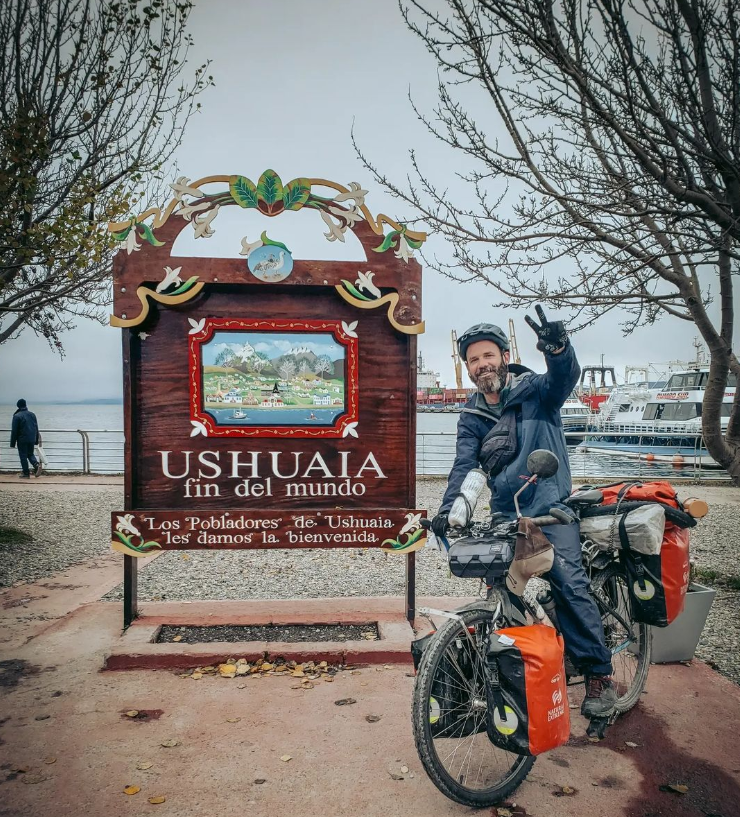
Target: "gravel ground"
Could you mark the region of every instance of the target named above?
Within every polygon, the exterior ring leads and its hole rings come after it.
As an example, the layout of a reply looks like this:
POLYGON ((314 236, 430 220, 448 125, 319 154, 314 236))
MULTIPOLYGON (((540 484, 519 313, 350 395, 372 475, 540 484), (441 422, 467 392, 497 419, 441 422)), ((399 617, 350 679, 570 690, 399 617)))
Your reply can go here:
MULTIPOLYGON (((402 595, 404 588, 405 559, 386 555, 372 549, 312 550, 214 551, 166 552, 139 572, 138 589, 140 600, 159 600, 328 597, 335 596, 402 595)), ((43 578, 86 559, 109 551, 109 512, 122 507, 122 487, 91 486, 83 491, 46 493, 7 491, 0 492, 0 525, 13 526, 33 536, 32 544, 17 545, 0 542, 0 587, 43 578)), ((713 489, 711 512, 692 533, 692 554, 699 566, 726 575, 740 572, 740 542, 736 522, 740 509, 735 489, 713 489)), ((719 589, 698 649, 697 655, 740 684, 740 592, 719 589)), ((428 548, 417 553, 417 595, 471 595, 477 591, 477 581, 452 578, 442 555, 428 548)), ((418 482, 418 507, 434 511, 439 505, 445 484, 443 480, 423 479, 418 482)), ((687 487, 678 491, 683 496, 702 494, 701 487, 687 487)), ((121 600, 121 585, 106 596, 106 600, 121 600)))
POLYGON ((92 557, 110 552, 110 512, 123 506, 123 488, 118 486, 85 486, 84 492, 60 490, 50 493, 43 491, 0 490, 0 526, 9 526, 23 531, 33 536, 33 541, 22 545, 10 544, 0 535, 0 587, 10 586, 18 582, 39 580, 92 557))

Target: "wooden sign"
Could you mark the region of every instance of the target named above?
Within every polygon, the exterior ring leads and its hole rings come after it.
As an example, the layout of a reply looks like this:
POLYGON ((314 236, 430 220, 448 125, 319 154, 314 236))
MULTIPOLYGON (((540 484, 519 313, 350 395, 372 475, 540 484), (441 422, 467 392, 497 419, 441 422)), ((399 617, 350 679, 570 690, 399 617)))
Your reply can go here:
POLYGON ((122 248, 114 259, 114 311, 110 323, 123 329, 126 483, 125 510, 112 514, 112 546, 125 554, 126 623, 136 615, 135 559, 159 549, 298 547, 381 547, 392 552, 409 554, 413 592, 413 551, 425 542, 420 513, 415 508, 415 449, 416 335, 421 333, 421 267, 412 255, 426 237, 383 215, 374 218, 364 203, 367 192, 354 182, 347 187, 322 179, 298 178, 284 184, 275 172, 267 169, 255 183, 245 176, 214 176, 194 182, 182 177, 172 186, 175 196, 163 210, 155 209, 109 227, 122 248), (182 230, 193 230, 196 239, 212 237, 221 207, 251 208, 264 216, 264 230, 242 238, 231 259, 173 256, 173 243, 182 230), (275 216, 297 211, 325 234, 329 248, 352 232, 359 239, 367 258, 359 262, 298 259, 282 239, 275 216), (212 520, 222 520, 224 531, 209 533, 212 520))

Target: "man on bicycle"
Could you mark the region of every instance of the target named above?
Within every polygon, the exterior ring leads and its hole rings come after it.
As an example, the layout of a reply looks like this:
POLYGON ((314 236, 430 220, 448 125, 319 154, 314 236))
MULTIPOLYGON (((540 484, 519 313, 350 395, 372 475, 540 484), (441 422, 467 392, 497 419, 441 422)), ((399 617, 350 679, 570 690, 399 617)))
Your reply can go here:
MULTIPOLYGON (((469 470, 480 466, 489 474, 488 483, 491 493, 491 512, 502 512, 506 518, 515 518, 513 495, 521 487, 528 454, 537 449, 548 449, 557 455, 561 466, 553 477, 531 484, 518 499, 522 514, 531 517, 548 514, 551 507, 566 508, 562 503, 572 490, 567 450, 559 411, 577 382, 581 370, 562 322, 546 320, 543 310, 536 305, 540 325, 527 316, 527 323, 538 335, 537 349, 544 353, 547 371, 537 375, 524 366, 509 363, 509 339, 497 325, 482 323, 469 328, 458 340, 459 354, 465 362, 469 376, 478 389, 462 409, 457 432, 456 455, 440 510, 431 523, 437 537, 446 535, 448 514, 469 470)), ((548 575, 567 652, 575 667, 586 676, 586 694, 581 711, 586 718, 607 717, 613 713, 617 696, 611 680, 611 652, 606 648, 599 610, 589 591, 589 581, 582 564, 578 524, 546 526, 542 529, 555 548, 554 564, 548 575)))

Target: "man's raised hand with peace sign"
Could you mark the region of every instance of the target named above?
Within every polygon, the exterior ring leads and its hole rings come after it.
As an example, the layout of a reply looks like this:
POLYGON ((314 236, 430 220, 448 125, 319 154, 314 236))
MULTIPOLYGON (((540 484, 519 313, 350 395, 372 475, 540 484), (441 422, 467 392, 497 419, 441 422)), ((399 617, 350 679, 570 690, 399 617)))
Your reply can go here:
POLYGON ((556 354, 563 350, 568 342, 568 336, 562 321, 548 321, 541 306, 538 304, 534 307, 541 324, 537 324, 530 316, 525 316, 525 320, 537 335, 538 339, 536 346, 537 350, 550 354, 556 354))

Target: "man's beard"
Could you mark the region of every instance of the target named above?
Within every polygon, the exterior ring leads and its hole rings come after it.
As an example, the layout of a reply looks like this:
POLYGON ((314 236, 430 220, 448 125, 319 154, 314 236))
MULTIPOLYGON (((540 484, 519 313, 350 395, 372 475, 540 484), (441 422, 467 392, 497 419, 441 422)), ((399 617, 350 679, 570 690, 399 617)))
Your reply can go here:
POLYGON ((507 382, 508 374, 508 365, 502 362, 498 367, 490 366, 480 371, 475 375, 471 374, 471 378, 480 391, 485 394, 492 394, 500 392, 507 382))

